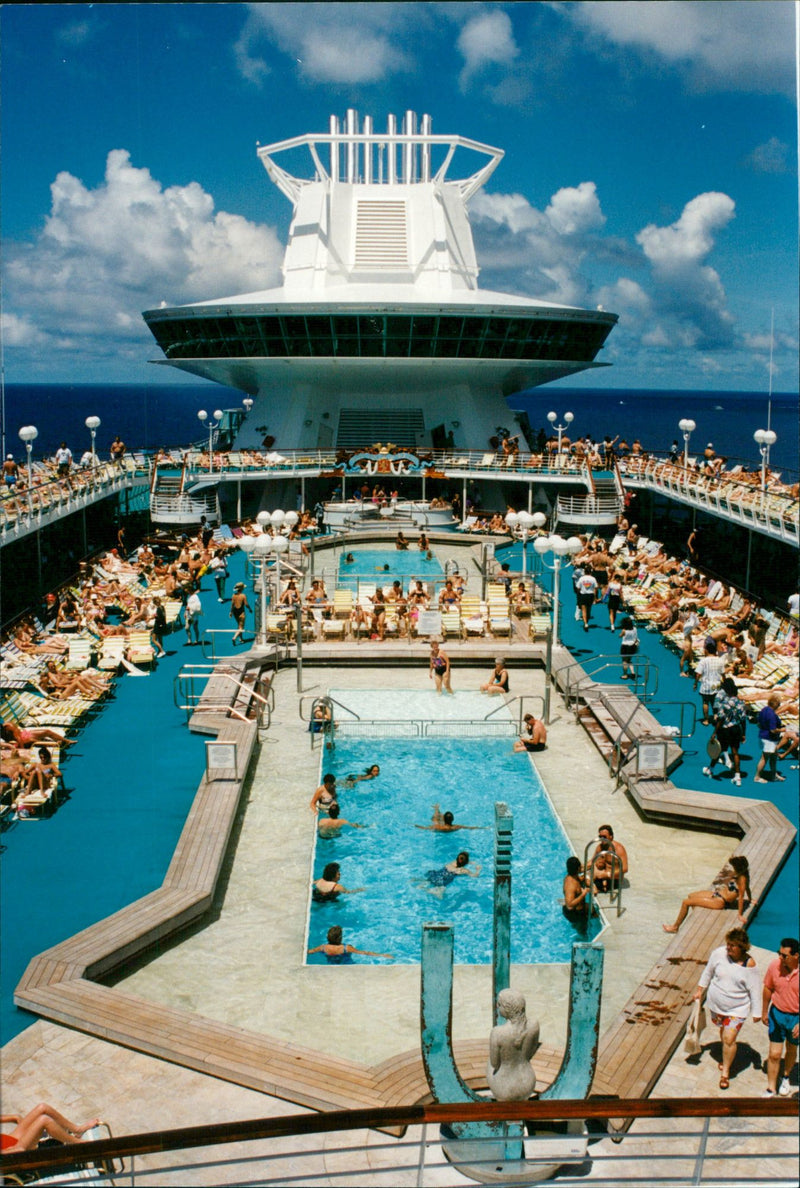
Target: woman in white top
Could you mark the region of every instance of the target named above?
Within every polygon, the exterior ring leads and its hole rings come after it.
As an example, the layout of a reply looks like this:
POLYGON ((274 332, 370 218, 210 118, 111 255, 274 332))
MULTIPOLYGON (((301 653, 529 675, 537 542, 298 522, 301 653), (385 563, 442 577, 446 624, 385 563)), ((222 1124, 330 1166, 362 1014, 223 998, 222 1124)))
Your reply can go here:
POLYGON ((635 675, 632 658, 638 650, 639 643, 637 630, 630 617, 626 616, 621 622, 620 648, 622 663, 622 679, 634 679, 635 675))
POLYGON ((755 962, 749 954, 750 942, 747 932, 741 928, 735 928, 726 933, 726 943, 713 951, 706 965, 693 998, 701 1001, 707 989, 707 1005, 712 1022, 719 1027, 722 1044, 722 1061, 719 1065, 720 1075, 719 1087, 724 1090, 728 1089, 731 1069, 736 1053, 738 1034, 746 1019, 749 1009, 752 1013, 754 1022, 759 1022, 761 1006, 760 981, 755 962))

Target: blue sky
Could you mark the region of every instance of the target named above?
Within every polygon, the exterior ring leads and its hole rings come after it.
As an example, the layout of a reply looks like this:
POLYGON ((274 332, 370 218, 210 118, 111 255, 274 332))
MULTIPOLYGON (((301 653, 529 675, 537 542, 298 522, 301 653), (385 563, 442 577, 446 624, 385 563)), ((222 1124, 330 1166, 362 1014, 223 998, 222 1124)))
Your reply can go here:
POLYGON ((585 386, 764 390, 768 382, 770 313, 775 310, 774 390, 798 389, 797 198, 794 5, 788 0, 636 0, 542 3, 8 5, 1 14, 3 353, 6 382, 181 382, 179 374, 147 364, 160 355, 141 318, 142 309, 260 289, 277 283, 291 210, 256 159, 255 146, 328 126, 328 117, 354 107, 383 127, 388 113, 429 112, 437 133, 460 133, 505 149, 505 159, 470 206, 483 287, 616 311, 621 318, 602 357, 615 366, 583 378, 585 386))

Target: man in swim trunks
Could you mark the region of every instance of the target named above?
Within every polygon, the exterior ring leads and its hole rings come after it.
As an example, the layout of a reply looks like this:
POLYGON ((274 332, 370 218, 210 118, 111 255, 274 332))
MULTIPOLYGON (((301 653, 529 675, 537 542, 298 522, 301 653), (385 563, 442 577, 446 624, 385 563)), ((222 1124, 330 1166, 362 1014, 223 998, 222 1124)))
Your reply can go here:
POLYGON ((767 1067, 767 1087, 764 1096, 773 1096, 776 1092, 782 1096, 789 1096, 792 1092, 790 1077, 796 1062, 800 1025, 800 998, 798 990, 798 940, 794 938, 783 938, 780 943, 777 957, 769 966, 763 982, 762 1001, 762 1020, 769 1030, 769 1047, 767 1067), (778 1081, 782 1056, 784 1063, 782 1080, 778 1081))
POLYGON ((546 726, 542 720, 537 720, 532 714, 528 713, 524 717, 525 728, 527 733, 520 737, 513 746, 513 752, 527 751, 532 752, 539 752, 545 750, 547 735, 546 726))

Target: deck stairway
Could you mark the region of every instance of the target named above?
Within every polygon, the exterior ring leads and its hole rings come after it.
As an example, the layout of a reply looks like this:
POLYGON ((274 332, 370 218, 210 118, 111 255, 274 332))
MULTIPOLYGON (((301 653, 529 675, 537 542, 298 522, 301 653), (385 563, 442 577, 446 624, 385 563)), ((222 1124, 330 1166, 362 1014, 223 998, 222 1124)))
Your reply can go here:
POLYGON ((150 510, 153 521, 160 524, 187 525, 197 524, 203 514, 212 526, 220 522, 220 511, 217 491, 216 487, 193 493, 186 493, 184 486, 184 471, 157 467, 150 493, 150 510))
POLYGON ((605 472, 594 473, 587 466, 581 473, 589 489, 589 494, 581 496, 558 496, 556 509, 558 522, 570 525, 593 527, 615 525, 624 508, 624 494, 621 490, 621 485, 614 474, 605 472))
POLYGON ((637 740, 667 741, 667 772, 671 771, 680 763, 683 752, 672 736, 639 700, 634 691, 613 685, 593 684, 582 689, 580 701, 576 710, 576 716, 599 751, 615 771, 635 754, 637 740))

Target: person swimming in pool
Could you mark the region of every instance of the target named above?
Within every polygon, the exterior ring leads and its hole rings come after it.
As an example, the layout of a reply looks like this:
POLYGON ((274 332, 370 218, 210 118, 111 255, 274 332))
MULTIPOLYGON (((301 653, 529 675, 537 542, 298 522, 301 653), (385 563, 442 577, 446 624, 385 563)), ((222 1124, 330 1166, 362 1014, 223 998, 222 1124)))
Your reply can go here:
POLYGON ((426 872, 425 881, 420 884, 430 893, 440 898, 443 896, 445 888, 451 884, 458 875, 465 875, 472 877, 479 877, 482 868, 479 864, 470 869, 469 862, 469 854, 466 850, 457 855, 456 859, 442 867, 432 869, 426 872))
POLYGON ((448 811, 444 813, 440 812, 440 807, 437 802, 433 807, 433 812, 430 825, 415 825, 414 827, 422 830, 442 832, 453 832, 458 830, 467 829, 471 830, 489 828, 489 826, 473 826, 455 823, 453 813, 448 811))
POLYGON ((350 565, 355 563, 355 558, 352 553, 348 553, 344 559, 344 564, 350 565))
POLYGON ((361 950, 350 944, 343 943, 343 929, 337 925, 327 929, 327 943, 308 949, 308 956, 322 951, 325 955, 328 964, 353 964, 352 955, 361 955, 393 959, 393 954, 361 950))
POLYGON ((358 775, 350 773, 343 782, 345 788, 352 789, 357 782, 370 781, 376 778, 380 775, 380 768, 378 764, 374 764, 365 769, 363 774, 358 775))
POLYGON ((339 881, 341 874, 339 863, 332 862, 325 865, 322 876, 314 881, 312 885, 312 902, 320 904, 336 901, 340 894, 354 894, 364 891, 365 888, 346 889, 339 881))
POLYGON ((322 782, 315 791, 311 799, 309 807, 318 816, 320 812, 327 813, 331 805, 336 802, 336 777, 331 773, 326 773, 323 777, 322 782))
POLYGON ((340 806, 336 801, 328 805, 327 816, 320 816, 318 822, 318 836, 323 839, 331 839, 339 836, 342 827, 347 826, 358 829, 368 828, 368 826, 340 818, 340 806))

